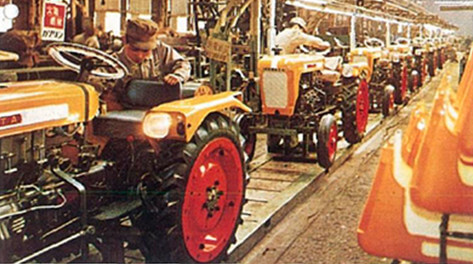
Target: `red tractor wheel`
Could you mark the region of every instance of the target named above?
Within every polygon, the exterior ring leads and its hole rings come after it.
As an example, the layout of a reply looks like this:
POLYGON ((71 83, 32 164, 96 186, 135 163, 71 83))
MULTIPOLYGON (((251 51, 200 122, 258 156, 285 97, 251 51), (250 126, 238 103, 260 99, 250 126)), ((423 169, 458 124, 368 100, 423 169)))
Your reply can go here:
POLYGON ((399 81, 397 86, 394 91, 394 102, 397 104, 403 104, 406 100, 407 93, 408 79, 408 72, 407 65, 404 65, 401 70, 400 76, 401 78, 399 81))
POLYGON ((226 257, 229 246, 236 241, 235 236, 236 228, 241 222, 241 212, 244 201, 246 168, 243 158, 244 154, 240 147, 239 135, 233 123, 221 116, 210 116, 200 127, 191 141, 176 150, 176 157, 182 162, 172 165, 171 173, 164 173, 156 191, 155 204, 162 204, 158 210, 144 210, 145 220, 138 221, 144 234, 142 252, 148 262, 182 262, 186 263, 203 262, 218 263, 226 257))
POLYGON ((337 126, 336 121, 333 115, 329 114, 323 116, 319 124, 319 127, 317 133, 317 158, 319 163, 322 167, 327 169, 332 166, 332 165, 335 160, 337 148, 338 136, 337 126))
POLYGON ((388 86, 384 91, 382 105, 382 113, 384 117, 387 117, 391 115, 394 109, 394 95, 393 88, 390 86, 388 86))
POLYGON ((368 113, 370 105, 369 98, 368 84, 364 78, 357 85, 357 87, 352 87, 352 89, 357 92, 352 94, 346 98, 342 105, 343 126, 344 136, 347 141, 352 144, 359 142, 365 133, 368 121, 368 113))

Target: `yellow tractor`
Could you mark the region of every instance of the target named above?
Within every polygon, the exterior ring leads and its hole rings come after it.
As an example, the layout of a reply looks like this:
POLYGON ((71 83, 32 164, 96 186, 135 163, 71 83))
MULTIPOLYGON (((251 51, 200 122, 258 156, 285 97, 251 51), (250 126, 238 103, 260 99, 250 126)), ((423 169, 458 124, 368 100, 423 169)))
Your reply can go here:
MULTIPOLYGON (((123 245, 140 250, 148 262, 219 262, 226 257, 229 246, 235 242, 235 231, 240 223, 246 183, 248 179, 239 129, 232 120, 232 113, 250 111, 242 102, 239 91, 182 99, 182 86, 170 87, 158 82, 133 80, 126 87, 127 95, 137 108, 106 113, 94 86, 81 82, 47 80, 8 83, 0 83, 0 251, 0 262, 16 262, 87 261, 89 245, 94 245, 101 254, 101 260, 105 262, 124 262, 123 245)), ((58 63, 78 72, 80 77, 89 76, 110 80, 126 77, 127 70, 119 61, 104 53, 78 44, 51 44, 48 48, 50 54, 58 63)))
POLYGON ((349 52, 348 57, 349 65, 358 71, 362 80, 369 88, 370 108, 370 112, 382 112, 384 116, 389 116, 393 111, 395 99, 395 94, 401 94, 395 90, 399 90, 402 87, 394 85, 392 64, 389 59, 389 51, 385 47, 384 43, 380 40, 375 38, 369 38, 364 41, 364 47, 355 48, 349 52))
POLYGON ((265 56, 258 61, 258 69, 261 105, 261 112, 246 114, 246 133, 254 136, 258 133, 267 134, 267 148, 269 153, 278 153, 285 156, 306 158, 312 152, 316 152, 319 164, 325 168, 329 168, 335 160, 339 131, 343 131, 344 138, 352 144, 360 141, 366 129, 368 114, 368 92, 366 84, 358 79, 358 74, 350 69, 342 76, 342 65, 343 59, 339 57, 328 57, 323 54, 296 54, 292 55, 275 55, 265 56))

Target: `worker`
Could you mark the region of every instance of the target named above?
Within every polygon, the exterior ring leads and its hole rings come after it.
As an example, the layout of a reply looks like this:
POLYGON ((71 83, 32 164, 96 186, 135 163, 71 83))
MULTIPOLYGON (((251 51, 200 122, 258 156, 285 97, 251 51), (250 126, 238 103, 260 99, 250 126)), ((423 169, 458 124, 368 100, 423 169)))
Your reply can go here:
POLYGON ((93 25, 91 21, 86 21, 84 24, 84 32, 77 35, 73 38, 72 42, 81 44, 90 47, 98 49, 100 48, 100 44, 99 39, 96 33, 97 33, 96 30, 93 25))
POLYGON ((113 104, 120 101, 121 95, 125 94, 124 90, 126 81, 131 78, 142 79, 153 79, 162 80, 170 85, 175 85, 186 81, 190 78, 191 67, 189 62, 175 50, 171 47, 157 40, 158 27, 156 23, 150 20, 142 19, 137 19, 127 20, 124 47, 114 55, 128 68, 129 74, 125 80, 121 80, 115 85, 111 91, 107 91, 104 97, 108 105, 113 104))
POLYGON ((301 18, 299 17, 295 17, 290 20, 290 27, 285 29, 276 36, 275 41, 275 45, 281 50, 280 54, 291 54, 296 53, 296 50, 299 46, 304 45, 316 48, 321 50, 325 50, 330 48, 330 43, 322 40, 322 39, 305 33, 306 22, 301 18))

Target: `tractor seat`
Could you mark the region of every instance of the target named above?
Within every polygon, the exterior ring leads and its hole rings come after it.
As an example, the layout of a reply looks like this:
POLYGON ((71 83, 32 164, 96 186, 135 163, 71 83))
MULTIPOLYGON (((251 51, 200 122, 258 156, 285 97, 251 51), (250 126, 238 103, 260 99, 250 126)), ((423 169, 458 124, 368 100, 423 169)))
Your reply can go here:
POLYGON ((334 71, 338 69, 341 65, 343 61, 343 59, 341 56, 337 56, 335 57, 327 57, 325 58, 325 62, 324 66, 327 70, 331 70, 334 71))
POLYGON ((127 109, 149 109, 153 107, 164 103, 173 101, 181 99, 182 88, 182 84, 177 84, 172 86, 161 81, 134 79, 127 83, 127 85, 125 88, 125 93, 121 99, 120 97, 120 103, 124 105, 127 109))

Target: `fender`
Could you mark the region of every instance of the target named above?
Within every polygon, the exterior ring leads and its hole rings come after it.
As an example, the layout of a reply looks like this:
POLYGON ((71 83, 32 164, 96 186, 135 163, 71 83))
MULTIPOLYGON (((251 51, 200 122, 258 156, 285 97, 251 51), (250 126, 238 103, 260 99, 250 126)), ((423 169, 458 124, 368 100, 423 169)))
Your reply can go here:
POLYGON ((219 94, 209 95, 205 95, 183 100, 166 103, 153 108, 147 112, 143 122, 143 128, 148 137, 160 139, 173 139, 181 141, 189 142, 192 138, 201 124, 202 124, 206 117, 213 113, 219 112, 221 113, 229 111, 239 110, 245 112, 251 112, 252 110, 242 102, 243 96, 241 92, 224 92, 219 94), (163 119, 152 119, 158 116, 165 116, 169 122, 169 132, 163 137, 156 137, 147 132, 147 127, 163 119))

